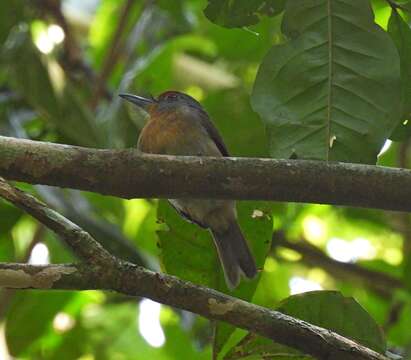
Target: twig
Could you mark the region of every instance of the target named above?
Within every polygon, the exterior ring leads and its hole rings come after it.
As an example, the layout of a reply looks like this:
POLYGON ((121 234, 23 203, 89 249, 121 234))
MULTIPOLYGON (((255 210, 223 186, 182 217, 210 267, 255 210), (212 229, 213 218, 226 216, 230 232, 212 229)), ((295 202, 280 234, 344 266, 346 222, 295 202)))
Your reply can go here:
POLYGON ((0 196, 7 200, 16 206, 29 214, 63 238, 72 249, 76 255, 85 261, 94 264, 102 266, 110 266, 114 261, 112 256, 97 242, 86 232, 75 224, 27 193, 23 192, 7 183, 4 179, 0 178, 0 196))
POLYGON ((354 280, 373 290, 380 295, 386 298, 392 298, 393 294, 395 290, 404 288, 403 282, 399 279, 387 274, 365 268, 357 264, 339 262, 332 259, 326 255, 319 249, 305 241, 292 242, 287 240, 281 232, 276 232, 273 236, 273 246, 281 246, 296 251, 302 255, 301 261, 307 265, 319 267, 330 273, 337 278, 354 280))
POLYGON ((355 164, 312 161, 241 158, 183 157, 141 154, 136 149, 118 150, 101 150, 10 138, 0 136, 0 175, 12 180, 92 191, 127 198, 149 197, 168 198, 205 198, 260 199, 280 201, 333 204, 406 211, 411 211, 411 170, 355 164))
MULTIPOLYGON (((34 3, 44 16, 49 15, 54 18, 54 19, 63 30, 65 34, 65 38, 63 42, 64 50, 64 56, 60 63, 61 65, 72 79, 76 78, 72 71, 80 71, 91 83, 95 82, 97 77, 92 68, 83 60, 81 48, 76 39, 61 9, 61 2, 53 0, 35 0, 34 3)), ((108 89, 105 84, 101 84, 100 94, 104 95, 104 97, 110 100, 112 96, 111 92, 108 89)))
POLYGON ((131 12, 132 7, 137 3, 133 0, 127 0, 121 12, 117 27, 114 33, 107 55, 104 60, 104 62, 101 70, 97 77, 96 87, 94 93, 93 97, 91 101, 92 107, 96 106, 104 90, 106 82, 115 66, 121 53, 121 50, 124 46, 124 40, 122 36, 124 31, 126 28, 128 18, 131 12))
POLYGON ((399 4, 398 4, 393 0, 386 0, 386 1, 389 5, 394 11, 397 9, 399 9, 406 12, 410 12, 411 11, 407 8, 399 4))

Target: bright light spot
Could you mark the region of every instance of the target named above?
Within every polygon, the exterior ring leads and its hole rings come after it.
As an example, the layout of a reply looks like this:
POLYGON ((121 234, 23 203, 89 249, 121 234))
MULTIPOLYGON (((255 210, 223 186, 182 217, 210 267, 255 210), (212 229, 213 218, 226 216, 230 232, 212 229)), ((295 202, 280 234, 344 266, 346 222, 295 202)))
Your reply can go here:
POLYGON ((383 155, 386 151, 388 151, 392 144, 392 141, 388 139, 387 139, 384 144, 378 155, 379 156, 383 155))
POLYGON ((56 45, 60 44, 64 40, 65 36, 63 29, 57 25, 53 24, 45 28, 44 25, 38 28, 35 37, 35 43, 37 47, 42 53, 47 54, 51 53, 56 45))
POLYGON ((264 271, 267 272, 274 272, 277 268, 277 264, 275 260, 271 257, 267 257, 264 266, 264 271))
POLYGON ((47 33, 43 32, 42 32, 36 40, 35 43, 37 47, 42 53, 47 54, 51 53, 54 47, 54 44, 52 40, 48 37, 47 33))
POLYGON ((341 262, 350 262, 354 260, 355 256, 350 245, 347 241, 337 238, 333 238, 328 241, 327 246, 327 251, 330 256, 334 259, 341 262))
POLYGON ((293 250, 285 248, 280 248, 277 250, 279 255, 283 258, 288 261, 299 261, 302 257, 303 256, 299 253, 293 250))
POLYGON ((322 289, 321 285, 313 281, 300 277, 292 277, 289 282, 290 293, 293 295, 296 294, 307 292, 309 291, 322 290, 322 289))
POLYGON ((135 199, 131 200, 124 200, 125 213, 124 230, 125 234, 133 239, 137 235, 141 225, 142 225, 152 207, 152 206, 147 200, 143 199, 135 199))
POLYGON ((313 268, 308 271, 307 276, 308 279, 315 282, 319 284, 323 284, 327 279, 327 274, 323 269, 317 268, 313 268))
POLYGON ((42 243, 37 243, 34 247, 31 252, 29 260, 29 264, 38 265, 44 265, 49 264, 49 253, 48 249, 46 245, 42 243))
POLYGON ((5 336, 5 327, 3 322, 1 325, 0 323, 0 359, 5 360, 10 360, 12 359, 9 353, 5 336))
POLYGON ((72 329, 75 324, 75 319, 74 321, 73 317, 68 314, 63 312, 58 312, 60 313, 57 313, 53 320, 53 328, 58 332, 62 333, 72 329))
POLYGON ((63 30, 59 25, 53 24, 48 27, 47 32, 48 37, 54 44, 58 44, 60 43, 64 40, 65 36, 65 34, 63 30))
POLYGON ((321 245, 321 240, 325 238, 326 232, 326 226, 324 222, 320 219, 317 217, 313 216, 309 216, 305 217, 303 221, 303 230, 305 238, 309 241, 317 245, 321 245))
POLYGON ((407 125, 409 121, 410 120, 404 120, 402 124, 405 125, 407 125))
POLYGON ((363 259, 370 260, 376 257, 376 249, 367 239, 361 238, 357 238, 351 243, 352 249, 352 250, 356 256, 357 259, 363 259))
POLYGON ((401 263, 403 260, 403 255, 400 249, 394 248, 387 248, 386 250, 385 248, 383 255, 383 259, 390 264, 394 266, 401 264, 401 263))
POLYGON ((78 358, 77 360, 94 360, 95 358, 93 354, 87 354, 85 355, 84 355, 78 358))
POLYGON ((359 259, 371 259, 375 258, 376 254, 376 250, 374 246, 366 239, 362 238, 358 238, 351 242, 346 241, 342 239, 336 238, 332 238, 327 244, 327 251, 330 256, 334 259, 341 262, 353 262, 359 259))
POLYGON ((139 309, 138 324, 140 333, 147 343, 153 347, 160 347, 164 345, 165 341, 165 336, 162 328, 160 322, 160 317, 161 305, 158 303, 148 299, 143 299, 139 305, 139 309))
POLYGON ((198 86, 191 86, 186 89, 185 90, 186 93, 191 96, 195 98, 196 100, 201 101, 204 99, 204 92, 202 88, 198 86))

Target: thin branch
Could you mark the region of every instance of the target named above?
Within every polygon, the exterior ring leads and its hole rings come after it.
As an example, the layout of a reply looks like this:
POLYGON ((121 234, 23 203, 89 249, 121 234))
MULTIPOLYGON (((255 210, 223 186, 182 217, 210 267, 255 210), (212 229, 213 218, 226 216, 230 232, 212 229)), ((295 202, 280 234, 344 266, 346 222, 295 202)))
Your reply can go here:
POLYGON ((386 1, 392 9, 393 11, 397 11, 395 10, 400 9, 405 12, 409 12, 411 11, 407 8, 399 4, 398 4, 393 0, 386 0, 386 1))
MULTIPOLYGON (((49 16, 52 17, 63 30, 65 34, 65 38, 63 42, 64 50, 64 55, 60 62, 61 65, 72 79, 76 79, 75 71, 81 72, 89 82, 96 82, 97 76, 93 70, 83 59, 82 55, 82 50, 68 22, 61 9, 61 1, 49 0, 36 0, 32 3, 40 10, 43 17, 49 16)), ((105 98, 110 100, 113 96, 105 84, 101 83, 100 94, 105 96, 105 98)))
POLYGON ((101 150, 11 138, 0 136, 0 175, 12 180, 22 181, 34 184, 43 184, 89 191, 126 198, 152 197, 165 198, 226 198, 250 200, 255 199, 296 202, 332 204, 407 211, 411 211, 411 170, 376 166, 342 163, 329 163, 318 161, 284 160, 245 158, 181 157, 141 154, 136 149, 116 150, 101 150))
POLYGON ((404 288, 403 282, 399 279, 387 274, 369 269, 363 267, 357 264, 349 263, 345 263, 333 260, 316 247, 305 241, 292 242, 287 240, 281 232, 276 232, 273 236, 273 245, 287 248, 295 251, 302 255, 302 262, 310 266, 320 267, 337 278, 356 281, 373 290, 380 295, 386 298, 392 298, 393 294, 395 290, 404 288))
POLYGON ((100 98, 104 91, 106 84, 107 80, 112 72, 116 64, 121 53, 121 50, 124 46, 124 40, 122 36, 126 28, 128 18, 131 12, 132 8, 136 3, 134 0, 127 0, 126 4, 122 8, 120 16, 117 27, 115 31, 110 45, 109 50, 106 56, 101 70, 97 77, 96 85, 93 97, 91 101, 93 108, 97 105, 100 98))
POLYGON ((16 206, 29 214, 63 238, 76 254, 82 259, 93 264, 103 266, 108 266, 114 261, 112 256, 97 242, 85 231, 55 211, 51 209, 46 205, 27 193, 23 192, 7 183, 4 179, 0 178, 0 196, 7 200, 16 206))
POLYGON ((199 314, 209 319, 227 322, 235 326, 255 333, 285 345, 290 346, 320 359, 347 360, 388 360, 385 356, 379 354, 333 332, 294 318, 276 311, 270 310, 201 286, 195 285, 172 276, 152 272, 140 267, 125 263, 118 263, 118 271, 102 280, 99 273, 95 273, 92 267, 76 265, 56 265, 36 266, 21 264, 0 264, 0 285, 23 289, 65 289, 80 290, 97 289, 114 290, 127 295, 146 297, 158 302, 199 314))

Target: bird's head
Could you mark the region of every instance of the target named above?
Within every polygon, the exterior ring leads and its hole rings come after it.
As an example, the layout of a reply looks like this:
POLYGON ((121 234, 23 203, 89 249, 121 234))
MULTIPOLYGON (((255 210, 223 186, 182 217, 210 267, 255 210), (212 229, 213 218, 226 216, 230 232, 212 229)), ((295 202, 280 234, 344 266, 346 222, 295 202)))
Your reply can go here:
POLYGON ((136 95, 130 94, 119 94, 119 96, 128 101, 136 105, 147 112, 151 114, 155 112, 170 111, 175 110, 181 106, 188 106, 202 110, 201 104, 196 100, 190 96, 181 92, 175 91, 166 91, 160 95, 156 98, 152 97, 147 98, 136 95))

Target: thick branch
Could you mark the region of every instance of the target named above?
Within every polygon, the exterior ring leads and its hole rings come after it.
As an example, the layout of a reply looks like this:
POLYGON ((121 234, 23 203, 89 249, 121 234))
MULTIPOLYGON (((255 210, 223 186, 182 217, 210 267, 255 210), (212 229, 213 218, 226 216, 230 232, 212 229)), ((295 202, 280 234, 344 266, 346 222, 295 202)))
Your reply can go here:
POLYGON ((0 286, 7 286, 22 289, 30 288, 45 289, 75 289, 79 290, 94 289, 114 290, 127 295, 147 297, 155 301, 199 314, 210 319, 228 322, 233 325, 253 332, 321 359, 346 360, 387 360, 386 357, 362 346, 333 332, 269 309, 258 306, 229 296, 222 293, 183 281, 171 276, 155 273, 127 263, 118 263, 118 271, 103 280, 91 267, 72 265, 59 265, 37 266, 22 264, 0 264, 0 286))
POLYGON ((168 198, 186 197, 209 198, 261 199, 281 201, 334 204, 407 211, 411 211, 411 170, 342 163, 330 163, 314 161, 281 160, 242 158, 181 157, 150 155, 143 155, 135 150, 101 150, 9 138, 0 136, 0 175, 12 180, 92 191, 127 198, 149 197, 168 198))

